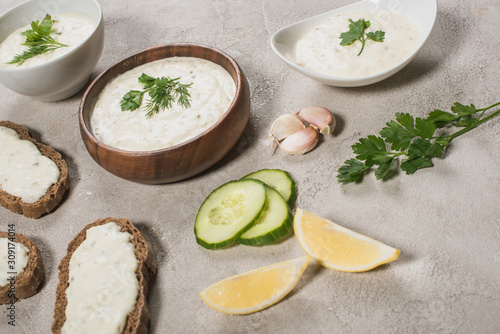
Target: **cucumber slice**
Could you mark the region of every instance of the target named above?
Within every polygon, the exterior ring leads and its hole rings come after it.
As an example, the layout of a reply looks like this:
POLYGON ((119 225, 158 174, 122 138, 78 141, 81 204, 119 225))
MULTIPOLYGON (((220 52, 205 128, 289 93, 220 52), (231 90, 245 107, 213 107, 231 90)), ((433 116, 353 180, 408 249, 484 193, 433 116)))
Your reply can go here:
POLYGON ((259 180, 263 182, 267 185, 273 188, 279 192, 287 202, 289 206, 293 206, 295 200, 297 195, 295 182, 289 173, 285 171, 278 169, 263 169, 258 171, 251 173, 243 177, 242 179, 255 179, 259 180))
POLYGON ((266 193, 265 184, 259 181, 251 179, 231 181, 214 190, 205 200, 198 211, 194 230, 197 242, 205 248, 210 249, 222 248, 230 244, 239 238, 242 233, 251 228, 260 215, 266 203, 266 193))
POLYGON ((266 192, 267 200, 264 209, 258 219, 252 227, 241 235, 238 240, 239 243, 253 246, 267 244, 271 243, 285 236, 293 225, 293 216, 287 203, 280 193, 273 188, 266 185, 266 192))

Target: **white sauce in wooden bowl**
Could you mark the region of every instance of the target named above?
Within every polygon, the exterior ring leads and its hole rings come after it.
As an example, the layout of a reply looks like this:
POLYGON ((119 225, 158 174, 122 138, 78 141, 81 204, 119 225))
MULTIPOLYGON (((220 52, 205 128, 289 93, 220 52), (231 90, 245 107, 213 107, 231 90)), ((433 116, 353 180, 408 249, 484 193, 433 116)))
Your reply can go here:
POLYGON ((147 151, 167 148, 184 142, 202 133, 216 123, 224 114, 233 101, 236 90, 235 82, 226 70, 214 63, 203 59, 190 57, 173 57, 155 61, 139 66, 120 75, 108 83, 101 93, 94 108, 91 123, 92 133, 102 142, 112 147, 129 151, 147 151), (144 94, 142 106, 133 111, 122 111, 120 103, 125 94, 131 90, 143 90, 144 85, 137 81, 143 73, 155 78, 159 77, 180 78, 180 84, 193 84, 188 88, 191 96, 191 108, 185 108, 174 102, 170 108, 161 111, 148 118, 144 109, 145 103, 150 98, 148 94, 144 94))

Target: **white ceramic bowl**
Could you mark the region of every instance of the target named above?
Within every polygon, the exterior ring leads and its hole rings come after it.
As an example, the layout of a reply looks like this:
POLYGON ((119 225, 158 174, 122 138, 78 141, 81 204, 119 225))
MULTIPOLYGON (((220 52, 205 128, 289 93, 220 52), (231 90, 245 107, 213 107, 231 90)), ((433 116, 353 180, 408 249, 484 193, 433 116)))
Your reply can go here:
POLYGON ((289 66, 300 73, 308 77, 328 85, 343 87, 354 87, 367 85, 375 83, 385 79, 396 73, 408 64, 416 55, 422 47, 430 34, 434 25, 437 13, 437 7, 436 0, 364 0, 313 17, 293 24, 281 29, 274 34, 270 41, 271 46, 276 55, 289 66), (373 10, 376 9, 387 10, 405 15, 419 27, 420 31, 420 39, 418 44, 414 51, 406 58, 392 67, 384 71, 369 76, 352 78, 339 77, 321 74, 307 69, 295 63, 295 47, 298 41, 306 35, 313 29, 324 22, 329 18, 342 13, 354 11, 373 10))
POLYGON ((60 12, 77 12, 93 18, 97 23, 96 28, 86 41, 68 53, 47 63, 25 68, 21 67, 11 68, 0 68, 0 83, 10 89, 23 95, 32 96, 44 101, 57 101, 70 97, 82 89, 88 81, 91 73, 99 61, 102 52, 104 41, 104 26, 101 7, 96 0, 56 0, 49 2, 45 0, 29 0, 11 9, 0 16, 0 41, 2 41, 14 31, 34 21, 43 19, 46 13, 53 14, 60 12))

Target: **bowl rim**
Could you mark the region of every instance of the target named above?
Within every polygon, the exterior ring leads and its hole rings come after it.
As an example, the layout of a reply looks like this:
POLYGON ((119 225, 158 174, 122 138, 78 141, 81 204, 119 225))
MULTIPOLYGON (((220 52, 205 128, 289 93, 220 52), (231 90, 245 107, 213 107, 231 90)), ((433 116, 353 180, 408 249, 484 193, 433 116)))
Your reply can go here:
MULTIPOLYGON (((68 52, 56 58, 45 63, 35 65, 28 67, 14 67, 8 68, 0 67, 0 72, 4 72, 8 74, 15 73, 21 73, 39 69, 40 68, 52 66, 52 65, 69 57, 73 54, 77 52, 87 44, 90 39, 94 37, 97 32, 103 24, 103 12, 101 6, 97 0, 85 0, 91 2, 95 5, 98 10, 99 14, 99 18, 91 34, 81 43, 76 47, 68 52)), ((27 0, 11 8, 5 12, 0 15, 0 21, 6 16, 7 16, 23 7, 29 6, 38 1, 36 0, 27 0)), ((60 11, 52 14, 68 12, 69 11, 60 11)), ((0 43, 4 41, 2 40, 0 43)))
MULTIPOLYGON (((133 157, 137 157, 157 155, 161 155, 167 152, 178 150, 196 141, 215 128, 227 117, 231 110, 233 110, 243 93, 242 72, 236 61, 226 53, 216 48, 204 44, 185 42, 162 44, 143 49, 133 53, 117 61, 108 67, 94 79, 85 91, 81 99, 79 107, 78 116, 80 128, 91 141, 93 145, 99 146, 113 153, 133 157), (167 48, 176 47, 177 46, 192 48, 202 48, 219 54, 229 61, 235 72, 235 79, 236 91, 231 103, 221 117, 210 127, 201 133, 194 137, 169 147, 153 150, 131 151, 116 148, 106 144, 98 139, 92 132, 90 127, 85 121, 83 114, 84 108, 87 103, 92 103, 87 99, 91 91, 97 83, 101 79, 114 68, 119 66, 128 60, 153 50, 167 48)), ((108 82, 120 75, 126 72, 126 70, 110 78, 108 82)), ((138 66, 155 61, 155 59, 138 65, 138 66)), ((157 60, 166 59, 171 57, 156 59, 157 60)))

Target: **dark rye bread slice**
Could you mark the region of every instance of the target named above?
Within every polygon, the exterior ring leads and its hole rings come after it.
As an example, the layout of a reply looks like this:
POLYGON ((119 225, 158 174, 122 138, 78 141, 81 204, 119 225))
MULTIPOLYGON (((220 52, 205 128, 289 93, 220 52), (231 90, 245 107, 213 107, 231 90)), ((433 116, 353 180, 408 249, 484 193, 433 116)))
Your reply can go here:
POLYGON ((54 184, 47 190, 46 194, 34 203, 29 203, 23 202, 21 198, 10 194, 0 189, 0 205, 16 213, 21 214, 27 217, 36 219, 43 215, 53 210, 61 201, 64 194, 69 188, 69 177, 67 164, 60 154, 50 147, 46 145, 37 142, 31 135, 28 129, 21 125, 8 121, 0 121, 0 126, 10 128, 14 130, 19 134, 21 139, 30 141, 36 145, 42 154, 55 162, 60 171, 60 176, 58 182, 54 184))
POLYGON ((148 333, 148 329, 150 320, 150 314, 148 309, 147 298, 149 291, 149 287, 156 273, 156 264, 155 253, 152 245, 148 239, 127 219, 107 218, 100 219, 86 226, 70 243, 68 247, 66 256, 61 261, 59 268, 59 283, 57 289, 53 324, 52 329, 53 333, 61 333, 62 328, 66 319, 65 313, 67 304, 66 291, 69 285, 69 263, 74 252, 86 238, 86 232, 89 228, 114 222, 121 227, 121 231, 130 233, 132 236, 131 242, 135 249, 135 254, 138 261, 137 277, 139 284, 139 292, 135 307, 132 312, 128 315, 125 327, 123 333, 133 333, 137 334, 148 333))
MULTIPOLYGON (((13 240, 14 242, 22 244, 28 249, 28 263, 22 272, 18 273, 15 282, 14 289, 15 299, 8 295, 11 288, 11 283, 0 287, 0 304, 6 304, 13 300, 23 299, 36 294, 44 279, 44 267, 40 249, 35 245, 31 239, 22 234, 16 233, 13 240)), ((4 231, 0 231, 0 238, 7 238, 9 237, 8 233, 4 231)))

